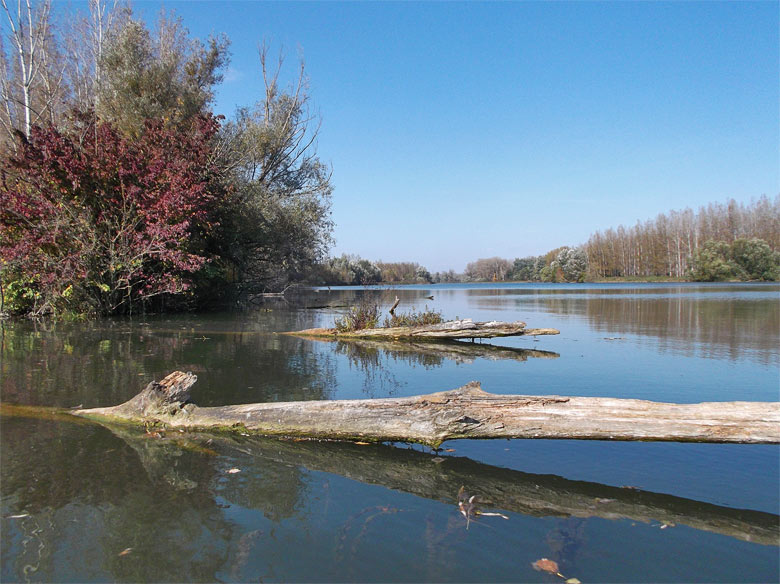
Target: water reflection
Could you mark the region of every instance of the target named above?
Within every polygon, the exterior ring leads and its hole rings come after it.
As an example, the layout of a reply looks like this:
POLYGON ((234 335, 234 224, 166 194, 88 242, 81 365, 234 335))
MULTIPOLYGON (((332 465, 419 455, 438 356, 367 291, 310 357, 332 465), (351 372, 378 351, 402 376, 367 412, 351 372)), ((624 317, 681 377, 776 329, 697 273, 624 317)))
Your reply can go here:
MULTIPOLYGON (((779 518, 775 514, 719 506, 674 496, 505 469, 454 456, 434 460, 433 454, 387 446, 363 447, 351 444, 294 442, 263 439, 175 433, 153 438, 141 430, 80 425, 5 417, 1 428, 4 443, 23 441, 25 447, 12 451, 3 448, 4 532, 10 543, 4 544, 5 577, 24 575, 26 566, 34 566, 38 579, 48 580, 62 569, 62 550, 80 549, 80 538, 88 537, 96 549, 84 550, 111 578, 126 581, 210 581, 228 562, 228 557, 253 544, 253 536, 232 522, 230 509, 256 510, 273 524, 311 515, 323 490, 309 486, 311 472, 323 473, 402 492, 455 507, 461 485, 490 506, 525 516, 624 519, 651 525, 682 525, 770 546, 779 545, 779 518), (12 520, 8 515, 28 515, 12 520)), ((361 510, 381 515, 382 509, 363 504, 342 517, 342 529, 347 533, 361 510)), ((66 569, 84 578, 76 562, 66 569)), ((454 523, 446 531, 465 528, 465 524, 454 523)), ((570 534, 558 534, 564 547, 570 534)))
MULTIPOLYGON (((530 562, 547 556, 566 566, 565 574, 586 581, 776 581, 778 567, 777 448, 692 449, 678 444, 635 445, 643 454, 635 458, 627 444, 461 442, 456 449, 494 466, 455 456, 384 447, 169 435, 162 438, 81 424, 3 416, 0 426, 2 506, 1 581, 137 581, 362 580, 539 581, 530 562), (511 516, 466 528, 454 502, 461 485, 511 516), (688 498, 607 486, 601 483, 646 485, 688 498)), ((517 393, 518 384, 537 392, 629 396, 669 401, 728 399, 775 399, 780 328, 778 286, 648 287, 479 287, 438 287, 308 292, 269 301, 253 312, 59 324, 3 323, 0 338, 0 391, 2 402, 89 407, 122 403, 149 382, 179 368, 199 374, 192 398, 200 405, 390 395, 406 384, 410 394, 453 387, 478 378, 493 392, 517 393), (428 307, 443 311, 445 318, 528 320, 530 326, 557 326, 563 333, 531 345, 531 339, 499 339, 494 346, 319 342, 275 333, 330 325, 345 307, 368 294, 389 306, 398 294, 402 310, 428 307), (522 344, 556 349, 561 353, 515 349, 522 344), (633 337, 625 342, 605 343, 603 337, 633 337)))
POLYGON ((421 367, 428 370, 442 367, 447 360, 457 364, 472 363, 477 359, 525 361, 531 358, 553 359, 560 357, 558 353, 547 351, 498 346, 487 343, 477 343, 454 341, 422 342, 356 339, 332 339, 320 338, 308 340, 313 343, 323 343, 332 345, 335 352, 346 357, 350 366, 363 374, 363 392, 367 397, 394 396, 403 384, 393 373, 400 366, 421 367))
POLYGON ((747 287, 736 285, 732 287, 678 287, 594 289, 541 289, 533 291, 508 289, 467 291, 479 309, 506 310, 510 307, 521 312, 535 311, 584 318, 595 332, 610 336, 633 335, 650 338, 659 351, 717 359, 738 360, 744 358, 765 365, 780 364, 780 354, 777 350, 780 340, 780 287, 769 285, 747 287))
POLYGON ((64 324, 15 322, 5 324, 0 332, 3 343, 0 386, 3 402, 69 407, 81 404, 99 407, 120 403, 135 395, 144 384, 163 377, 173 368, 196 373, 200 380, 192 396, 199 404, 208 405, 287 400, 327 399, 333 394, 335 372, 332 354, 322 351, 313 351, 304 341, 270 332, 269 328, 287 329, 297 323, 296 313, 281 313, 277 316, 263 313, 257 321, 232 319, 227 322, 215 318, 169 319, 138 323, 127 321, 103 321, 94 323, 64 324))

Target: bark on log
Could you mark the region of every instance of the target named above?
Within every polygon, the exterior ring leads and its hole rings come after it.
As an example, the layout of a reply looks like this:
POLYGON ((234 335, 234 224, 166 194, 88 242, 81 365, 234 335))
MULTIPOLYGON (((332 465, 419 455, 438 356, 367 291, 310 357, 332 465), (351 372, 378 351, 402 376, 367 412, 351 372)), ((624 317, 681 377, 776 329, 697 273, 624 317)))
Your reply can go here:
POLYGON ((672 404, 629 399, 549 396, 499 395, 485 393, 476 381, 454 390, 413 397, 357 400, 336 400, 264 403, 201 408, 187 402, 189 389, 196 379, 194 375, 175 371, 159 383, 152 382, 137 396, 125 403, 114 407, 74 410, 73 414, 99 419, 140 423, 156 421, 177 428, 219 430, 232 429, 264 435, 302 437, 318 439, 413 442, 438 447, 443 441, 455 439, 524 438, 713 442, 753 443, 780 443, 780 402, 710 402, 695 404, 672 404))
POLYGON ((484 322, 475 322, 471 319, 461 319, 438 324, 406 327, 383 327, 345 332, 340 332, 333 328, 316 328, 284 333, 297 336, 375 339, 403 339, 426 340, 490 338, 513 336, 520 336, 555 335, 561 333, 557 329, 545 328, 526 329, 526 323, 520 321, 509 323, 496 321, 484 322))

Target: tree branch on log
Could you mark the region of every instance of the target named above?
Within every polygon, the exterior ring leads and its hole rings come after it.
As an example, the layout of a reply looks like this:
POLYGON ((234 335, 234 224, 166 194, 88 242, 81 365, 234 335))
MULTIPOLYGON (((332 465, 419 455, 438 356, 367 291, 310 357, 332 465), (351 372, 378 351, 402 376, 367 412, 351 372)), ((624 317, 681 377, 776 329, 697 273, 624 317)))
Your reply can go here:
POLYGON ((389 310, 390 315, 395 315, 395 310, 399 304, 400 303, 400 299, 397 295, 393 304, 389 310))
POLYGON ((780 402, 709 402, 694 404, 670 404, 631 399, 490 394, 483 391, 477 381, 457 389, 414 397, 356 400, 333 400, 263 403, 202 408, 188 402, 190 388, 198 378, 190 373, 174 372, 158 383, 152 381, 140 394, 120 406, 73 410, 73 414, 111 422, 160 423, 175 428, 209 430, 233 430, 264 435, 337 440, 355 440, 379 442, 416 442, 438 448, 443 441, 455 439, 528 438, 754 443, 780 443, 780 402))

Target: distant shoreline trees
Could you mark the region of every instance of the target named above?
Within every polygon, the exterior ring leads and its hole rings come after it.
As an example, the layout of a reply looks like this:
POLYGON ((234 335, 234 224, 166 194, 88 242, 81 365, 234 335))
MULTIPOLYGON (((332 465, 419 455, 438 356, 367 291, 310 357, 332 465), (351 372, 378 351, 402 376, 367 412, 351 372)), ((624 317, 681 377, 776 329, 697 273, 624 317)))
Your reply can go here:
POLYGON ((583 248, 587 251, 592 276, 601 278, 610 277, 643 277, 664 276, 678 278, 687 278, 698 274, 694 263, 698 250, 710 241, 731 245, 738 240, 762 239, 772 251, 780 251, 780 194, 773 201, 764 195, 748 204, 739 203, 732 198, 723 204, 711 203, 695 212, 689 208, 658 215, 654 220, 640 222, 629 228, 622 226, 593 234, 583 248))
POLYGON ((620 227, 594 233, 584 245, 577 247, 559 247, 539 256, 529 256, 510 260, 498 257, 482 258, 468 263, 463 275, 451 271, 431 274, 429 278, 415 278, 409 270, 403 279, 391 278, 375 264, 355 256, 342 256, 342 260, 330 260, 340 265, 349 257, 355 262, 377 266, 369 278, 355 277, 330 278, 326 284, 428 283, 512 281, 533 282, 579 282, 617 278, 642 279, 667 278, 679 280, 710 281, 735 279, 746 280, 780 280, 780 194, 773 201, 764 195, 748 204, 729 200, 725 203, 711 203, 695 212, 690 209, 659 214, 654 221, 639 222, 632 228, 620 227))

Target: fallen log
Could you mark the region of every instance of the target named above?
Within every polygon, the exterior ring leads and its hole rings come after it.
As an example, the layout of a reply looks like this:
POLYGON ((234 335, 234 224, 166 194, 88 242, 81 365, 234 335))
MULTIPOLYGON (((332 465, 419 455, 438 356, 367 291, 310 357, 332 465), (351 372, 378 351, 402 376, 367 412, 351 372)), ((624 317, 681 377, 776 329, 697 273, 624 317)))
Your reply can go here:
MULTIPOLYGON (((739 509, 636 488, 627 488, 570 479, 548 474, 535 474, 494 466, 454 455, 379 445, 371 447, 341 442, 288 441, 228 434, 164 432, 110 423, 105 428, 124 441, 137 456, 152 482, 162 489, 187 492, 203 481, 213 481, 219 468, 210 461, 216 455, 227 455, 235 466, 254 471, 242 474, 242 491, 264 493, 278 491, 278 474, 299 468, 328 473, 457 506, 457 491, 463 486, 485 506, 535 517, 571 517, 637 521, 656 527, 682 525, 763 545, 780 545, 780 519, 776 514, 750 509, 739 509), (181 464, 183 452, 200 454, 208 461, 201 464, 181 464)), ((23 417, 60 423, 92 424, 97 421, 70 415, 66 409, 35 406, 16 406, 0 403, 0 416, 23 417)), ((24 476, 29 465, 31 461, 10 457, 4 476, 24 476)), ((36 481, 23 487, 25 496, 47 501, 39 492, 50 487, 50 481, 36 481)), ((259 497, 247 503, 248 508, 267 511, 268 497, 259 497)))
POLYGON ((755 443, 780 443, 780 402, 709 402, 694 404, 670 404, 631 399, 488 394, 475 381, 457 389, 414 397, 356 400, 334 400, 264 403, 201 408, 189 402, 189 390, 198 378, 190 373, 174 372, 158 383, 153 382, 131 400, 114 407, 73 410, 73 414, 105 421, 143 423, 157 422, 176 428, 235 431, 265 435, 341 440, 416 442, 438 448, 442 442, 453 439, 524 438, 710 442, 755 443))
POLYGON ((315 328, 284 333, 297 336, 312 337, 358 338, 367 339, 403 339, 426 340, 491 338, 501 337, 518 336, 556 335, 561 333, 557 329, 547 328, 526 329, 526 323, 520 321, 509 323, 497 321, 481 322, 475 322, 471 319, 461 319, 433 325, 371 328, 345 332, 341 332, 334 328, 315 328))

